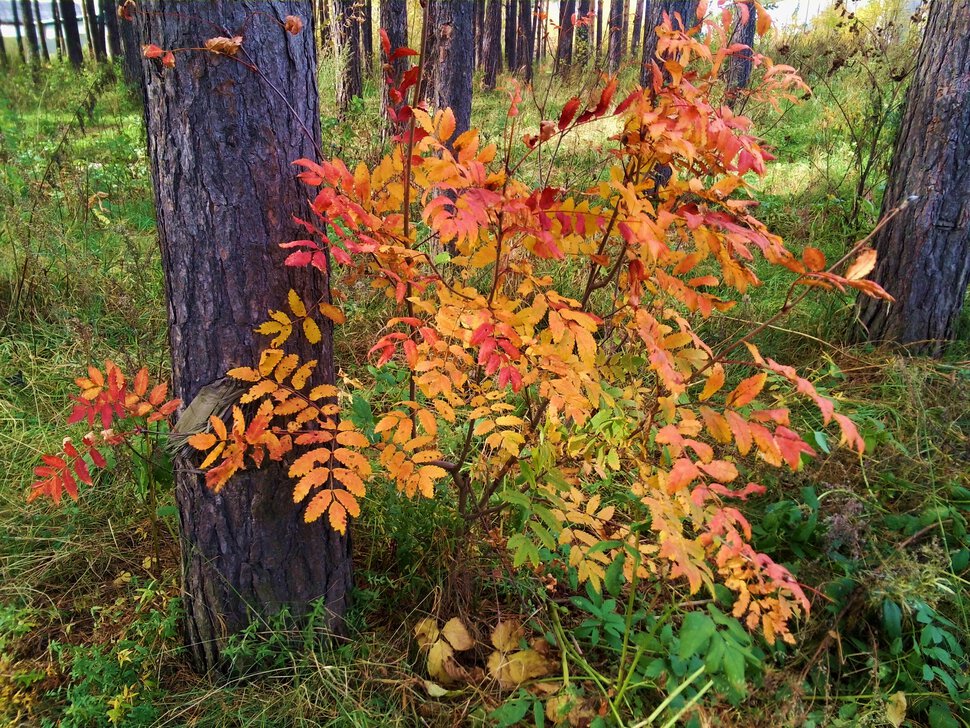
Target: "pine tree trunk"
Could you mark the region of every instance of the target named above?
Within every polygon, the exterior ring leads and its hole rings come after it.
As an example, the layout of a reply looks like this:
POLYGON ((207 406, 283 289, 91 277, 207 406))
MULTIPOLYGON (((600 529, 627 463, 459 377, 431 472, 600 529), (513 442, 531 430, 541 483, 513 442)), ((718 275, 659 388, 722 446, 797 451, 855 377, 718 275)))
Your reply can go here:
MULTIPOLYGON (((387 32, 392 52, 396 49, 408 46, 407 0, 381 0, 380 9, 380 25, 387 32)), ((408 58, 398 58, 393 65, 395 77, 399 78, 410 65, 408 58)), ((386 83, 382 95, 382 109, 385 119, 388 119, 387 111, 390 103, 386 83)), ((387 64, 389 59, 382 56, 382 64, 387 64)), ((396 128, 391 130, 397 132, 396 128)))
POLYGON ((31 0, 20 0, 20 11, 23 17, 24 33, 26 37, 30 63, 36 66, 40 64, 40 52, 38 39, 31 0))
POLYGON ((435 36, 434 106, 438 108, 450 108, 455 115, 456 127, 453 139, 470 128, 473 71, 474 65, 474 39, 472 31, 472 19, 474 12, 473 0, 445 0, 435 7, 435 23, 430 27, 435 36))
POLYGON ((359 24, 354 16, 354 0, 331 0, 330 13, 330 34, 335 58, 338 64, 338 68, 342 67, 342 73, 338 70, 336 82, 336 104, 341 116, 349 110, 353 98, 362 96, 361 51, 359 24))
POLYGON ((563 73, 569 73, 573 59, 573 46, 574 26, 572 18, 576 11, 575 0, 563 0, 560 4, 560 15, 559 22, 560 28, 557 48, 556 71, 563 73))
POLYGON ((609 40, 607 62, 607 66, 609 74, 615 74, 619 67, 623 52, 623 3, 616 0, 611 0, 610 6, 609 25, 609 40))
POLYGON ((497 76, 501 68, 501 59, 502 11, 503 0, 488 0, 486 10, 483 49, 483 56, 484 76, 483 80, 484 88, 491 90, 496 89, 497 76))
POLYGON ((58 59, 63 59, 66 50, 65 47, 63 31, 60 15, 58 0, 52 0, 51 6, 55 35, 56 50, 58 59))
MULTIPOLYGON (((265 343, 252 329, 285 300, 289 287, 301 292, 306 300, 328 300, 328 281, 316 272, 285 267, 278 243, 306 235, 293 221, 293 215, 309 219, 308 188, 296 180, 292 161, 301 157, 317 158, 320 140, 315 51, 310 0, 267 3, 254 0, 204 3, 157 0, 140 4, 147 12, 138 14, 139 38, 168 47, 198 47, 211 35, 211 23, 234 32, 246 25, 245 51, 266 80, 235 61, 201 53, 179 55, 175 69, 163 69, 157 60, 144 60, 147 91, 146 123, 169 315, 174 394, 188 403, 202 387, 222 377, 229 367, 253 364, 265 343), (270 13, 281 22, 289 13, 301 18, 307 28, 297 36, 288 35, 278 24, 256 13, 270 13), (275 86, 292 106, 292 111, 269 85, 275 86), (183 19, 188 13, 204 21, 183 19)), ((218 495, 211 492, 181 456, 177 463, 176 495, 181 521, 182 567, 187 644, 198 670, 227 670, 223 649, 229 636, 284 609, 298 622, 306 617, 314 601, 324 598, 332 629, 340 630, 351 584, 350 540, 333 532, 323 520, 305 525, 282 466, 255 468, 237 474, 218 495)), ((327 326, 321 343, 313 348, 302 340, 301 359, 319 359, 318 381, 333 381, 332 329, 327 326)))
POLYGON ((101 62, 105 60, 107 56, 104 34, 100 32, 98 18, 94 0, 83 0, 82 5, 85 15, 85 24, 88 35, 88 45, 94 58, 97 62, 101 62))
POLYGON ((475 8, 473 28, 474 33, 475 63, 476 68, 483 68, 485 52, 484 45, 486 0, 475 0, 475 8))
POLYGON ((133 22, 125 20, 119 20, 119 32, 121 44, 122 66, 123 76, 127 84, 133 89, 138 91, 140 96, 144 97, 145 91, 145 78, 142 63, 142 51, 138 36, 138 26, 133 22))
POLYGON ((367 74, 373 74, 374 48, 373 7, 372 0, 366 0, 364 4, 364 19, 361 27, 363 46, 363 52, 367 74))
POLYGON ((118 22, 117 9, 115 3, 111 0, 101 0, 101 13, 107 33, 108 48, 112 58, 119 58, 122 54, 120 34, 118 22))
POLYGON ((40 6, 39 0, 34 0, 34 14, 36 21, 38 40, 41 57, 45 62, 50 62, 50 57, 49 50, 47 46, 46 33, 40 6))
POLYGON ((635 56, 639 53, 641 46, 641 36, 643 28, 644 12, 644 2, 648 0, 634 0, 635 6, 632 34, 630 46, 631 54, 635 56))
POLYGON ((732 107, 738 96, 738 91, 746 88, 750 80, 753 62, 751 49, 754 43, 756 26, 755 18, 753 12, 749 14, 747 23, 742 22, 743 17, 740 11, 736 10, 735 15, 735 20, 730 40, 730 44, 741 44, 747 46, 747 49, 729 57, 726 63, 725 77, 726 81, 728 102, 732 107))
POLYGON ((516 0, 506 0, 505 15, 505 26, 504 33, 505 49, 504 47, 506 67, 510 72, 514 72, 517 67, 518 60, 516 43, 517 39, 517 4, 516 0))
POLYGON ((599 67, 600 60, 602 56, 603 28, 603 4, 606 0, 595 0, 596 4, 595 35, 595 54, 596 66, 599 67))
POLYGON ((917 58, 883 201, 884 215, 912 195, 920 196, 883 228, 873 241, 879 259, 871 277, 897 299, 892 304, 861 296, 856 304, 860 322, 856 337, 876 342, 890 342, 904 346, 909 352, 939 356, 953 336, 970 280, 970 0, 935 0, 930 7, 924 37, 917 58))
POLYGON ((547 15, 549 0, 536 0, 535 5, 535 22, 534 45, 534 60, 537 65, 541 63, 544 57, 547 24, 547 20, 539 16, 544 13, 547 15))
POLYGON ((621 18, 620 49, 620 55, 621 63, 626 53, 626 45, 629 34, 630 26, 630 19, 627 10, 627 5, 626 0, 613 0, 613 2, 618 2, 621 6, 620 10, 621 18))
POLYGON ((68 58, 74 69, 80 69, 83 63, 83 48, 81 42, 75 5, 73 0, 59 0, 65 43, 68 58))
POLYGON ((533 52, 533 17, 531 0, 519 0, 519 15, 517 45, 519 60, 519 66, 517 70, 522 72, 523 81, 531 84, 533 76, 533 64, 532 60, 533 52))
POLYGON ((6 47, 6 43, 2 37, 0 37, 0 68, 7 69, 10 65, 10 61, 6 47))
POLYGON ((21 24, 21 20, 19 16, 18 4, 19 4, 17 0, 13 0, 11 3, 13 15, 13 22, 15 30, 16 41, 19 55, 22 63, 26 63, 27 59, 25 45, 22 32, 21 24))

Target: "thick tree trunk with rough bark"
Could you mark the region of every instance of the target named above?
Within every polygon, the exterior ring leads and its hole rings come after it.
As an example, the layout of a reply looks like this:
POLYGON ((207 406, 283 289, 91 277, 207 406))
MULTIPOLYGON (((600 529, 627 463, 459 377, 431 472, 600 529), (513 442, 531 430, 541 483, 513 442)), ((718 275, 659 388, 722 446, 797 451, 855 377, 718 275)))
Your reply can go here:
POLYGON ((80 69, 83 63, 83 48, 81 42, 75 5, 73 0, 59 0, 66 49, 69 60, 76 69, 80 69))
POLYGON ((559 23, 560 27, 557 48, 556 68, 557 72, 570 73, 573 57, 574 24, 572 18, 576 11, 575 0, 562 0, 560 4, 560 10, 559 23))
POLYGON ((894 304, 861 297, 857 305, 859 317, 858 338, 878 342, 894 342, 914 353, 940 355, 952 337, 970 282, 970 0, 934 0, 929 10, 923 41, 917 58, 883 202, 884 214, 914 195, 920 196, 883 228, 873 241, 879 259, 871 277, 897 299, 894 304))
MULTIPOLYGON (((380 26, 387 32, 392 52, 396 49, 408 46, 408 35, 407 4, 406 0, 381 0, 380 9, 380 26)), ((398 78, 409 66, 409 61, 407 57, 397 59, 393 64, 394 76, 398 78)), ((387 111, 390 103, 386 83, 382 95, 382 109, 385 119, 388 119, 387 111)), ((388 58, 384 57, 382 52, 381 64, 388 64, 388 58)))
POLYGON ((444 0, 435 6, 435 23, 429 29, 435 34, 434 53, 434 91, 433 104, 438 108, 452 108, 456 121, 455 138, 470 128, 473 71, 474 65, 474 39, 472 30, 473 0, 444 0))
MULTIPOLYGON (((267 3, 255 1, 178 2, 157 0, 139 5, 148 12, 138 14, 140 39, 166 47, 199 47, 212 33, 210 22, 235 34, 243 29, 245 54, 261 71, 263 79, 235 60, 202 53, 180 54, 173 70, 145 58, 147 135, 168 304, 174 394, 189 403, 203 387, 223 377, 228 368, 255 363, 265 343, 252 329, 285 300, 289 288, 300 291, 306 301, 327 300, 329 282, 314 270, 286 268, 278 243, 306 235, 293 221, 294 214, 309 220, 308 189, 296 179, 295 158, 318 156, 320 133, 312 11, 310 0, 267 3), (290 13, 303 19, 306 30, 294 37, 260 13, 270 13, 281 22, 290 13)), ((189 461, 177 458, 176 497, 180 514, 186 639, 199 670, 226 670, 222 651, 229 636, 284 609, 297 620, 305 617, 315 600, 324 599, 333 629, 340 629, 351 585, 350 543, 321 520, 308 525, 292 499, 292 487, 282 467, 274 464, 237 473, 219 494, 212 493, 189 461)), ((295 344, 302 359, 319 359, 316 381, 333 381, 332 328, 326 325, 320 345, 295 344)))
POLYGON ((486 89, 491 90, 496 89, 497 76, 501 68, 501 61, 502 12, 503 0, 488 0, 486 9, 483 48, 483 61, 484 71, 483 84, 486 89))
POLYGON ((34 15, 31 0, 20 0, 20 11, 23 19, 24 33, 26 37, 30 63, 34 65, 39 65, 40 61, 40 51, 36 25, 34 19, 34 15))

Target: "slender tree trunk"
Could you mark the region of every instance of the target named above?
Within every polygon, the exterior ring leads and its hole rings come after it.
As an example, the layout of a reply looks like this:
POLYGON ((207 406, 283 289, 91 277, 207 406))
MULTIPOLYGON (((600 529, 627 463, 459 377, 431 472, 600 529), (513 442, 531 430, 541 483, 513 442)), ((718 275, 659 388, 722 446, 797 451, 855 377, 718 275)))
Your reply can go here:
POLYGON ((601 56, 602 58, 603 28, 603 4, 606 0, 595 0, 596 4, 595 37, 595 44, 596 66, 599 67, 601 56))
POLYGON ((533 16, 531 0, 519 0, 519 15, 517 43, 519 60, 519 68, 526 83, 531 83, 533 78, 533 44, 534 40, 533 29, 533 16))
MULTIPOLYGON (((407 4, 406 0, 380 0, 380 25, 387 32, 392 52, 396 49, 408 46, 408 35, 407 4)), ((407 58, 399 58, 393 63, 394 76, 399 77, 410 65, 407 58)), ((389 119, 387 112, 390 104, 386 83, 382 95, 382 109, 385 119, 389 119)), ((387 64, 390 60, 382 56, 382 63, 387 64)), ((392 132, 398 130, 391 125, 392 132)))
POLYGON ((474 10, 473 0, 445 0, 436 6, 435 24, 430 28, 436 34, 435 51, 435 72, 434 105, 439 108, 451 108, 457 121, 454 138, 470 128, 473 68, 474 64, 474 39, 472 31, 472 21, 474 10))
POLYGON ((560 28, 557 48, 556 71, 562 73, 569 73, 573 59, 573 46, 574 26, 572 18, 576 11, 575 0, 562 0, 560 4, 560 13, 559 22, 560 28))
POLYGON ((615 74, 619 67, 622 58, 623 50, 623 3, 616 0, 611 0, 609 22, 609 40, 607 62, 607 66, 609 74, 615 74))
POLYGON ((50 59, 49 50, 47 46, 46 33, 40 6, 39 0, 34 0, 33 4, 34 8, 34 14, 36 21, 38 40, 41 57, 44 61, 49 63, 50 59))
POLYGON ((630 44, 630 54, 635 56, 640 52, 641 44, 641 36, 643 28, 644 12, 644 2, 647 0, 634 0, 635 6, 632 32, 632 36, 630 44))
POLYGON ((80 69, 83 63, 83 50, 81 42, 75 5, 73 0, 59 0, 60 9, 62 18, 65 45, 69 61, 75 69, 80 69))
POLYGON ((484 46, 485 24, 486 0, 475 0, 475 8, 473 29, 474 33, 475 61, 476 68, 484 68, 484 46))
MULTIPOLYGON (((265 343, 251 330, 295 288, 308 300, 329 300, 329 280, 314 270, 286 268, 278 243, 306 235, 292 216, 309 217, 308 189, 296 180, 292 160, 303 157, 316 158, 321 144, 311 1, 262 2, 250 1, 200 3, 157 0, 143 3, 147 13, 138 13, 140 38, 170 46, 200 46, 212 31, 206 24, 180 19, 188 13, 236 32, 246 24, 245 50, 264 78, 232 60, 201 53, 180 55, 175 69, 163 69, 157 61, 145 60, 147 135, 168 304, 174 393, 188 403, 206 385, 223 377, 227 368, 255 362, 265 343), (307 30, 293 37, 258 12, 269 12, 281 22, 290 13, 303 19, 307 30)), ((340 630, 352 581, 349 539, 333 532, 323 519, 306 525, 283 468, 271 465, 238 473, 218 495, 209 490, 190 462, 179 457, 176 474, 176 498, 180 513, 186 638, 198 669, 225 671, 224 647, 230 636, 285 609, 298 623, 307 616, 315 600, 324 599, 333 629, 340 630)), ((301 359, 319 359, 316 382, 333 381, 332 327, 327 326, 321 344, 299 348, 301 359)))
POLYGON ((486 10, 483 49, 483 56, 484 76, 483 81, 485 89, 492 90, 496 89, 497 76, 501 68, 501 59, 502 11, 503 0, 488 0, 486 10))
POLYGON ((755 38, 755 18, 753 12, 749 15, 746 23, 742 22, 743 17, 740 11, 736 10, 734 25, 729 43, 746 45, 747 49, 732 56, 727 60, 725 74, 728 103, 733 106, 740 90, 747 88, 751 76, 753 61, 752 48, 755 38))
POLYGON ((40 62, 40 54, 38 37, 36 31, 36 27, 31 0, 20 0, 20 10, 23 17, 24 29, 30 56, 30 64, 37 66, 40 62))
POLYGON ((588 64, 592 54, 592 39, 587 17, 591 10, 591 0, 579 0, 577 14, 581 23, 577 26, 575 31, 576 59, 580 68, 585 68, 588 64))
POLYGON ((58 59, 62 59, 66 51, 58 1, 59 0, 52 0, 51 5, 52 16, 54 25, 56 50, 58 59))
POLYGON ((112 58, 118 58, 122 55, 121 42, 118 21, 117 8, 113 0, 101 0, 101 12, 107 33, 108 48, 112 58))
POLYGON ((7 69, 10 65, 10 61, 4 40, 0 35, 0 68, 7 69))
POLYGON ((13 0, 11 4, 13 15, 13 22, 15 30, 16 41, 19 55, 22 63, 27 63, 27 58, 26 51, 21 26, 21 20, 19 16, 18 4, 18 0, 13 0))
POLYGON ((82 7, 84 9, 86 30, 88 34, 88 44, 94 59, 98 62, 104 61, 107 56, 104 34, 100 31, 98 19, 94 0, 83 0, 82 7))
POLYGON ((537 65, 541 63, 544 57, 544 50, 547 24, 548 0, 536 0, 535 5, 535 22, 534 45, 534 60, 537 65))
POLYGON ((506 0, 505 13, 505 28, 504 32, 505 48, 505 55, 506 67, 510 72, 514 72, 517 67, 517 60, 518 60, 516 43, 517 39, 517 0, 506 0))
POLYGON ((620 10, 621 18, 620 49, 620 55, 621 63, 626 54, 627 40, 629 35, 630 27, 630 19, 626 0, 611 0, 614 2, 618 2, 621 6, 620 10))
POLYGON ((372 0, 366 0, 364 6, 364 21, 361 26, 365 63, 368 74, 373 74, 374 48, 373 7, 372 0))
POLYGON ((858 337, 875 342, 894 342, 915 353, 939 356, 953 336, 970 281, 970 0, 934 0, 930 6, 926 28, 917 58, 883 202, 884 215, 912 195, 920 196, 878 233, 873 243, 879 259, 871 277, 897 299, 892 304, 861 296, 856 304, 859 317, 858 337))
POLYGON ((337 108, 342 116, 349 110, 352 98, 362 96, 361 51, 359 25, 353 13, 354 0, 331 0, 330 15, 330 32, 335 59, 343 72, 337 71, 336 98, 337 108))
POLYGON ((123 76, 127 84, 133 89, 137 91, 144 101, 145 91, 145 78, 142 63, 142 52, 138 34, 138 26, 133 22, 123 20, 119 22, 119 32, 121 44, 122 66, 123 76))

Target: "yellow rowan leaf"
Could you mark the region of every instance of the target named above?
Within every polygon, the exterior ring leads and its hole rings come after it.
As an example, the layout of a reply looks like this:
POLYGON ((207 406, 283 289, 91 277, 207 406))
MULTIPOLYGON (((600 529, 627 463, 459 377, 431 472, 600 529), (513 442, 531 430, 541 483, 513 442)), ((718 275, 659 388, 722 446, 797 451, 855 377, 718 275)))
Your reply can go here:
POLYGON ((490 433, 495 427, 495 422, 489 419, 485 419, 477 422, 473 430, 473 436, 480 436, 490 433))
POLYGON ((870 248, 862 252, 848 268, 845 273, 845 278, 850 281, 861 280, 873 270, 877 261, 877 253, 875 249, 870 248))
POLYGON ((206 432, 191 435, 187 440, 188 444, 197 450, 204 451, 213 447, 218 440, 214 434, 206 432))
POLYGON ((313 488, 323 486, 329 482, 331 474, 331 468, 323 467, 311 471, 308 475, 300 479, 294 487, 293 494, 293 499, 294 503, 299 503, 303 501, 313 488))
POLYGON ((289 477, 293 478, 302 476, 307 474, 315 467, 317 463, 325 462, 329 462, 331 458, 331 451, 329 447, 321 447, 309 451, 303 454, 293 462, 288 471, 289 477))
POLYGON ((223 421, 218 417, 212 414, 209 418, 210 425, 220 440, 225 440, 227 437, 227 428, 223 421))
POLYGON ((334 305, 327 303, 320 303, 318 308, 319 308, 320 313, 338 325, 345 323, 346 317, 342 311, 334 305))
POLYGON ((296 354, 289 354, 283 358, 276 368, 274 375, 277 382, 281 383, 286 380, 295 369, 299 363, 299 356, 296 354))
POLYGON ((425 409, 419 409, 417 412, 417 419, 423 430, 430 436, 434 437, 437 433, 437 424, 434 415, 429 411, 425 409))
POLYGON ((317 323, 311 318, 305 318, 302 323, 304 335, 309 343, 314 345, 319 343, 322 339, 322 333, 317 323))
POLYGON ((245 404, 254 401, 271 393, 276 391, 278 387, 277 383, 271 380, 262 380, 249 389, 240 399, 240 403, 245 404))
POLYGON ((226 442, 223 441, 218 443, 208 454, 199 467, 202 471, 208 468, 214 463, 221 453, 225 450, 226 442))
POLYGON ((308 396, 311 401, 317 401, 326 398, 333 398, 338 396, 338 389, 333 385, 325 384, 315 386, 311 389, 308 396))
POLYGON ((334 497, 346 510, 350 517, 357 518, 360 514, 360 506, 353 494, 345 490, 336 489, 334 492, 334 497))
POLYGON ((323 489, 317 493, 308 505, 304 514, 304 521, 307 523, 312 523, 321 517, 329 508, 333 500, 333 495, 334 491, 330 489, 323 489))
POLYGON ((288 303, 291 310, 296 317, 301 318, 306 316, 307 314, 306 308, 298 293, 291 288, 288 293, 288 303))
POLYGON ((261 352, 258 370, 260 375, 264 377, 268 377, 283 358, 286 353, 279 349, 266 349, 261 352))
POLYGON ((370 465, 366 458, 356 451, 344 448, 339 448, 334 450, 333 457, 337 460, 363 476, 369 475, 371 471, 370 465))
POLYGON ((351 430, 340 431, 336 436, 336 441, 341 445, 348 447, 365 448, 369 446, 370 442, 365 435, 357 431, 351 430))
POLYGON ((334 498, 331 502, 330 507, 328 512, 330 525, 336 531, 341 534, 346 534, 347 514, 347 509, 336 498, 345 491, 333 491, 334 498))
POLYGON ((714 364, 711 368, 710 374, 708 377, 703 390, 699 397, 699 401, 706 401, 723 387, 725 382, 725 373, 721 364, 714 364))
POLYGON ((306 362, 298 368, 291 378, 291 384, 294 389, 298 390, 302 390, 310 376, 311 376, 317 364, 317 360, 311 360, 306 362))
POLYGON ((365 484, 361 477, 352 470, 345 468, 333 468, 333 477, 349 492, 358 497, 363 497, 366 492, 365 484))
POLYGON ((227 372, 227 376, 240 381, 249 382, 257 382, 262 378, 260 372, 255 369, 247 367, 240 367, 231 369, 227 372))

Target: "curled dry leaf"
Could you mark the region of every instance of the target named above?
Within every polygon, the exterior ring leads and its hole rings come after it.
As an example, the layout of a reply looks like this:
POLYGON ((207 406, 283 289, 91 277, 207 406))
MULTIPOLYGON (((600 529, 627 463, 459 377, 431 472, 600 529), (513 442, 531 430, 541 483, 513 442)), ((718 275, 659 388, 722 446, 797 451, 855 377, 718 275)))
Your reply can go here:
POLYGON ((877 260, 877 255, 876 250, 870 248, 862 252, 848 268, 845 274, 845 278, 851 281, 856 280, 860 280, 870 273, 875 267, 877 260))
POLYGON ((287 32, 295 36, 301 32, 303 25, 301 18, 293 15, 288 15, 284 20, 284 27, 287 32))
POLYGON ((211 52, 232 57, 236 55, 241 48, 243 39, 241 35, 230 37, 214 37, 205 41, 205 48, 211 52))
POLYGON ((425 618, 417 624, 414 631, 419 647, 425 648, 437 641, 440 635, 436 620, 432 618, 425 618))
POLYGON ((492 632, 491 641, 494 647, 501 652, 509 652, 518 649, 520 640, 524 634, 521 624, 514 620, 504 620, 499 623, 492 632))
POLYGON ((441 631, 443 636, 455 650, 460 651, 471 649, 474 645, 475 641, 471 636, 465 626, 459 618, 455 617, 450 620, 446 623, 441 631))
POLYGON ((527 649, 511 653, 496 651, 491 654, 488 661, 489 674, 495 678, 503 689, 512 689, 528 681, 548 674, 550 667, 550 662, 535 650, 527 649))

